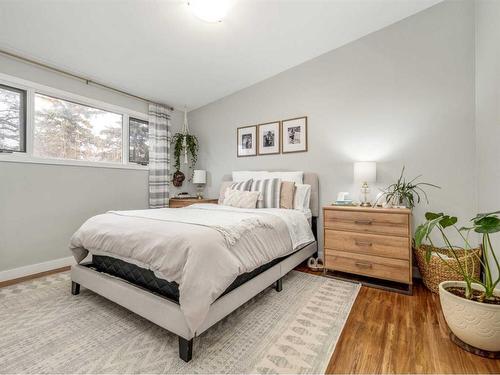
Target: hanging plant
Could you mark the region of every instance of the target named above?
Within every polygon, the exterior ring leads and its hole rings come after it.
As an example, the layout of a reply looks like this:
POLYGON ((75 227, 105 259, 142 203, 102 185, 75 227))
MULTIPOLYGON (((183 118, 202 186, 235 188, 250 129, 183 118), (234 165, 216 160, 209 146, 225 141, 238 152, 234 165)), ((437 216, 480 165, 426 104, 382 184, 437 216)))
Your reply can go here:
POLYGON ((172 137, 171 143, 174 145, 174 167, 176 171, 180 171, 180 159, 182 154, 186 155, 185 156, 185 163, 188 164, 190 169, 194 169, 195 164, 196 165, 199 147, 199 145, 197 137, 191 134, 177 133, 172 137), (189 165, 188 161, 188 156, 190 156, 191 162, 189 165))

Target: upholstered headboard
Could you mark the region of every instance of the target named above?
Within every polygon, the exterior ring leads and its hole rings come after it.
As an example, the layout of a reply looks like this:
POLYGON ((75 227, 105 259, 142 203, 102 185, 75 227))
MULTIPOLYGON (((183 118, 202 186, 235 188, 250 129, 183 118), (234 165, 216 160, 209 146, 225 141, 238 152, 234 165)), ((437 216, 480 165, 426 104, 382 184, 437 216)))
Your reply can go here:
MULTIPOLYGON (((320 210, 319 205, 319 183, 317 174, 308 172, 304 172, 303 183, 311 185, 310 208, 313 216, 318 218, 320 210)), ((232 181, 232 175, 224 175, 222 181, 232 181)), ((277 171, 269 170, 272 172, 276 172, 277 171)))

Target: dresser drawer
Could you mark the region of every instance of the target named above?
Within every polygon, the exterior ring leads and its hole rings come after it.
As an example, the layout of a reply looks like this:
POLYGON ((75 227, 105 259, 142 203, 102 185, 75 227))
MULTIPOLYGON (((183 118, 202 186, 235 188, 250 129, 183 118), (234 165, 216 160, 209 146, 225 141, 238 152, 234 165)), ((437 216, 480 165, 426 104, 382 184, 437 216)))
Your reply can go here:
POLYGON ((325 249, 325 266, 327 269, 351 273, 405 283, 410 283, 410 266, 408 261, 399 259, 394 259, 355 253, 349 253, 337 250, 325 249))
POLYGON ((409 246, 409 238, 396 236, 378 235, 361 233, 347 232, 325 229, 324 247, 330 249, 378 256, 408 260, 410 255, 409 246))
POLYGON ((324 227, 336 230, 380 234, 386 234, 400 236, 409 236, 408 230, 409 222, 409 218, 407 214, 395 213, 388 213, 376 212, 376 208, 372 212, 358 211, 324 210, 324 227))

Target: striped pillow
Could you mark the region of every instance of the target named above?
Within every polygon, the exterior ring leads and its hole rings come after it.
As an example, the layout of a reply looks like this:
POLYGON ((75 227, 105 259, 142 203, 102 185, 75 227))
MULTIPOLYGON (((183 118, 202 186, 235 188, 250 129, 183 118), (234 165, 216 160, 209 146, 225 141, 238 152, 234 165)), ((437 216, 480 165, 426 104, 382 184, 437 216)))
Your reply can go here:
POLYGON ((261 195, 257 203, 257 208, 280 208, 280 196, 281 180, 277 178, 272 179, 254 180, 251 186, 250 191, 257 191, 261 193, 261 195))
POLYGON ((248 179, 250 180, 247 180, 239 182, 235 182, 230 185, 229 188, 232 190, 246 191, 250 191, 252 184, 253 180, 252 179, 248 179))

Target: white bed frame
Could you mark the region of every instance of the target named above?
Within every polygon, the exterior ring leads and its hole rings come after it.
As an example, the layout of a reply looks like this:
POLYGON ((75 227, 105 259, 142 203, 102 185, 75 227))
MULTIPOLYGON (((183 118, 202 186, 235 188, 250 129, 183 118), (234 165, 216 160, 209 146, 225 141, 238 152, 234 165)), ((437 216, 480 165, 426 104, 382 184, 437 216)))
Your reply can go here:
MULTIPOLYGON (((168 299, 148 291, 116 277, 92 269, 83 265, 75 265, 71 267, 72 295, 80 294, 80 285, 122 306, 167 330, 179 336, 179 357, 187 362, 191 360, 192 356, 193 338, 199 335, 243 304, 274 283, 278 293, 282 288, 282 277, 318 251, 316 241, 307 245, 267 270, 251 279, 218 299, 212 304, 205 320, 201 326, 196 332, 192 333, 185 322, 184 316, 178 304, 168 299)), ((310 183, 312 187, 311 202, 314 224, 319 208, 317 204, 317 191, 318 187, 316 174, 305 174, 304 183, 310 183)))

